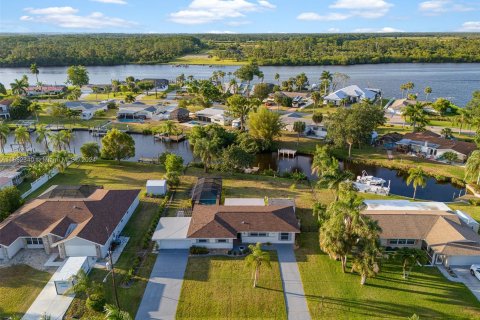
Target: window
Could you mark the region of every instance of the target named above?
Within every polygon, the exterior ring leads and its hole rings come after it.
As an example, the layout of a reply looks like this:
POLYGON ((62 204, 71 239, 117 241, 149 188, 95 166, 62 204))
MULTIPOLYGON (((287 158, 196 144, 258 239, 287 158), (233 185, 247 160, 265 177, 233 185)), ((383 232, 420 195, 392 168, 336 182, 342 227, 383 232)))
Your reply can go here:
POLYGON ((414 245, 416 241, 413 239, 407 239, 406 244, 409 245, 414 245))
POLYGON ((290 240, 290 234, 288 233, 281 233, 280 236, 280 240, 282 241, 286 241, 290 240))
POLYGON ((394 245, 398 244, 398 239, 389 239, 388 242, 388 244, 393 244, 394 245))
POLYGON ((414 245, 416 244, 416 240, 414 239, 388 239, 388 244, 391 245, 414 245))
POLYGON ((206 243, 209 241, 206 239, 197 239, 197 243, 206 243))
POLYGON ((40 238, 26 238, 27 245, 41 245, 43 244, 43 240, 40 238))
POLYGON ((249 236, 254 237, 266 237, 269 235, 266 233, 256 232, 253 232, 249 233, 249 236))
POLYGON ((403 244, 401 245, 406 244, 406 239, 398 239, 398 244, 400 245, 403 244))
POLYGON ((227 243, 227 240, 225 239, 217 239, 217 241, 215 242, 220 243, 227 243))

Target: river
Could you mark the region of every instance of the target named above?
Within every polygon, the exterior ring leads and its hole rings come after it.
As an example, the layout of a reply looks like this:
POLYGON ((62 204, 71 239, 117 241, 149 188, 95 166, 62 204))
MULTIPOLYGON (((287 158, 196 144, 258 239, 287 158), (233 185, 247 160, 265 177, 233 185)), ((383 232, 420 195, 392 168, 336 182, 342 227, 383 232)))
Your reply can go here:
MULTIPOLYGON (((193 161, 194 157, 188 141, 184 141, 179 143, 172 143, 156 142, 153 137, 139 134, 131 134, 135 142, 136 153, 134 157, 129 159, 129 161, 136 161, 141 157, 157 157, 163 152, 168 151, 182 156, 186 164, 193 161)), ((294 158, 287 158, 279 157, 274 153, 261 154, 257 155, 254 166, 259 166, 261 170, 270 169, 280 172, 290 172, 299 171, 305 173, 306 177, 313 178, 311 171, 312 156, 300 155, 294 158)), ((397 195, 409 197, 413 196, 413 187, 407 186, 405 182, 406 177, 403 173, 398 171, 375 166, 359 164, 345 164, 346 168, 351 171, 356 175, 361 175, 362 171, 366 170, 368 174, 383 178, 391 183, 391 193, 397 195)), ((451 201, 454 197, 458 197, 460 193, 463 195, 465 191, 449 183, 442 183, 438 182, 433 178, 428 178, 426 188, 417 190, 417 198, 422 199, 436 201, 451 201)), ((80 148, 84 143, 93 141, 101 144, 101 138, 93 137, 88 131, 75 131, 74 138, 71 143, 71 151, 77 154, 80 154, 80 148)), ((32 145, 29 150, 40 152, 44 152, 45 150, 42 143, 36 143, 36 133, 31 134, 32 145)), ((12 134, 8 139, 5 152, 17 151, 19 146, 14 144, 14 139, 12 134)))
MULTIPOLYGON (((327 70, 333 73, 338 72, 344 73, 350 76, 349 84, 357 84, 362 87, 381 88, 385 97, 401 97, 400 84, 411 81, 415 83, 414 93, 419 93, 420 99, 424 98, 423 90, 427 86, 432 87, 433 91, 429 98, 446 97, 460 106, 464 106, 470 99, 473 91, 480 90, 480 63, 464 64, 425 64, 407 63, 405 64, 386 64, 339 66, 264 66, 260 68, 265 73, 265 81, 275 83, 274 77, 275 73, 279 73, 282 81, 303 72, 309 77, 311 83, 317 83, 322 71, 327 70)), ((145 78, 165 78, 171 80, 183 73, 187 76, 192 75, 198 79, 205 79, 211 76, 212 72, 219 69, 226 73, 235 71, 238 66, 208 66, 196 65, 177 67, 170 65, 121 65, 119 66, 89 66, 88 68, 91 84, 101 84, 110 83, 112 79, 124 79, 128 76, 133 76, 140 79, 145 78)), ((66 80, 66 67, 40 67, 39 81, 46 84, 63 84, 66 80)), ((11 82, 27 74, 32 82, 33 77, 28 68, 0 68, 0 82, 8 87, 11 82)))

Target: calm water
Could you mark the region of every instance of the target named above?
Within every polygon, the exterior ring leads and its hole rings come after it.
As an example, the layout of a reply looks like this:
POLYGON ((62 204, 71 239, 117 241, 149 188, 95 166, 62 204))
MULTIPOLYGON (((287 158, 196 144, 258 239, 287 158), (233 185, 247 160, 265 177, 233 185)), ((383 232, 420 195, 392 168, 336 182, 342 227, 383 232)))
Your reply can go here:
MULTIPOLYGON (((169 151, 183 157, 186 163, 193 161, 194 157, 188 141, 177 143, 171 143, 155 142, 152 136, 146 136, 138 134, 132 134, 133 139, 135 140, 136 154, 130 161, 136 161, 141 157, 158 157, 162 152, 169 151)), ((294 158, 277 157, 277 153, 258 154, 254 166, 259 166, 261 170, 270 169, 281 172, 292 172, 299 171, 304 173, 310 178, 312 178, 311 169, 312 157, 308 156, 298 156, 294 158)), ((366 170, 368 174, 380 177, 391 182, 391 193, 398 195, 410 197, 413 195, 413 188, 406 185, 405 180, 407 178, 398 171, 374 166, 355 164, 346 164, 346 168, 357 175, 361 175, 362 170, 366 170)), ((450 201, 460 193, 464 194, 464 190, 447 183, 447 184, 436 182, 435 178, 428 178, 426 189, 417 189, 417 198, 438 201, 450 201)), ((93 141, 101 144, 101 139, 93 136, 86 131, 75 131, 75 137, 71 143, 71 151, 78 154, 80 153, 80 148, 84 143, 93 141)), ((45 152, 43 145, 35 142, 36 134, 32 132, 32 147, 28 148, 39 152, 45 152)), ((14 145, 14 139, 10 135, 6 148, 7 152, 18 149, 19 146, 14 145)))
MULTIPOLYGON (((401 92, 399 88, 401 84, 410 81, 416 83, 413 92, 420 93, 420 97, 424 98, 423 89, 427 86, 431 86, 433 90, 430 98, 447 97, 460 106, 464 106, 469 100, 473 91, 480 90, 480 63, 473 64, 387 64, 343 66, 301 66, 297 67, 281 66, 272 66, 260 67, 265 75, 265 81, 275 82, 274 77, 275 73, 279 73, 282 81, 302 72, 306 73, 312 83, 317 83, 322 71, 327 70, 333 73, 338 71, 350 75, 350 84, 357 84, 363 87, 372 87, 382 89, 385 97, 401 97, 401 92)), ((96 84, 110 83, 111 79, 124 79, 128 76, 133 76, 137 78, 166 78, 172 80, 181 74, 192 75, 199 79, 209 78, 214 70, 222 70, 226 73, 235 71, 238 67, 232 66, 200 66, 174 67, 170 65, 123 65, 121 66, 106 66, 88 67, 91 83, 96 84)), ((63 84, 66 80, 66 67, 40 67, 39 81, 48 84, 63 84)), ((0 68, 0 82, 8 86, 15 79, 19 78, 26 73, 32 79, 28 68, 0 68)))

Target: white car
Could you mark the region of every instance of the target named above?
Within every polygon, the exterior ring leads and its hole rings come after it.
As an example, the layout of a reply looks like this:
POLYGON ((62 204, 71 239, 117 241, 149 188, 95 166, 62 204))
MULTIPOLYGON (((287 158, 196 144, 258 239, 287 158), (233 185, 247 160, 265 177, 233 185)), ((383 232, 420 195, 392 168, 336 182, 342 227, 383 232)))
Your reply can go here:
POLYGON ((480 264, 473 264, 472 266, 471 264, 470 271, 471 275, 474 276, 479 280, 480 280, 480 264))

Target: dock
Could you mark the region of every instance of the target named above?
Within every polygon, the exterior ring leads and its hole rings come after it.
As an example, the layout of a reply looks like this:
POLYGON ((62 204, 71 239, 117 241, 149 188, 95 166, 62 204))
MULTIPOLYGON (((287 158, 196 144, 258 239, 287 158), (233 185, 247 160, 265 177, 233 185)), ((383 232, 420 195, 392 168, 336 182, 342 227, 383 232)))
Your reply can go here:
POLYGON ((158 158, 152 158, 144 157, 140 157, 138 160, 139 163, 154 164, 159 164, 158 158))
POLYGON ((180 142, 186 139, 186 135, 182 133, 183 134, 177 135, 172 135, 168 136, 164 134, 155 134, 153 139, 165 142, 180 142))
POLYGON ((282 156, 283 157, 288 157, 293 156, 291 157, 295 158, 297 154, 297 150, 289 149, 278 149, 278 157, 282 156))
POLYGON ((46 126, 46 130, 53 131, 61 131, 66 129, 67 128, 63 125, 57 124, 50 124, 46 126))

